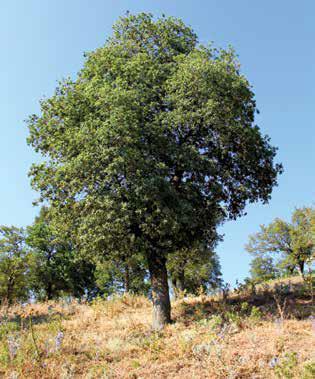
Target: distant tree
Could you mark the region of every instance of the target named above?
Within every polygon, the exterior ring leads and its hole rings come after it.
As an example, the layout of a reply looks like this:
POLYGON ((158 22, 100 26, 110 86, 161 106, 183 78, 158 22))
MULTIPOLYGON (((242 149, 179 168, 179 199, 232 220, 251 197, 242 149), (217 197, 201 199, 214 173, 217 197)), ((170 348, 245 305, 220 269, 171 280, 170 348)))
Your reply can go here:
POLYGON ((234 51, 198 46, 196 34, 179 19, 164 17, 155 21, 152 15, 142 13, 121 18, 114 26, 113 34, 104 46, 89 54, 83 68, 76 79, 62 81, 53 96, 41 102, 41 115, 29 117, 29 144, 45 156, 45 161, 32 166, 31 173, 33 187, 59 212, 60 224, 69 224, 80 244, 80 249, 88 253, 101 251, 110 257, 113 252, 132 255, 141 252, 147 261, 151 282, 153 306, 153 327, 158 330, 171 320, 168 278, 166 267, 167 255, 185 248, 191 248, 197 240, 209 240, 209 232, 217 223, 217 219, 235 218, 241 215, 247 202, 268 201, 281 166, 273 164, 276 150, 254 124, 256 105, 251 86, 241 72, 234 51))
POLYGON ((15 300, 21 300, 26 299, 29 293, 29 285, 28 276, 32 260, 31 254, 27 250, 25 244, 25 235, 23 229, 12 226, 0 226, 0 301, 7 301, 10 305, 15 300))
POLYGON ((259 232, 249 237, 249 242, 246 247, 247 251, 255 255, 265 255, 274 256, 278 261, 278 267, 286 270, 293 274, 297 268, 302 277, 304 274, 305 264, 313 259, 314 255, 314 237, 312 227, 315 217, 315 211, 310 208, 295 209, 293 214, 291 223, 282 220, 278 218, 266 226, 262 225, 259 232))
POLYGON ((297 264, 300 274, 304 276, 305 269, 305 265, 313 261, 314 260, 315 244, 314 231, 313 226, 315 223, 315 209, 311 208, 303 207, 305 208, 296 209, 292 216, 291 227, 291 239, 292 243, 293 257, 292 261, 297 264))
POLYGON ((276 278, 278 274, 278 272, 275 266, 274 265, 272 257, 256 256, 252 261, 250 265, 251 266, 250 271, 251 276, 252 280, 256 283, 264 282, 276 278))
POLYGON ((94 272, 95 266, 92 262, 82 261, 75 252, 74 245, 72 241, 61 235, 55 230, 52 217, 50 210, 46 207, 42 207, 39 215, 31 226, 27 228, 27 236, 26 241, 28 245, 33 251, 34 263, 32 275, 33 285, 33 289, 37 295, 41 298, 53 299, 63 294, 70 294, 74 296, 79 297, 88 292, 93 292, 95 288, 94 272))
POLYGON ((29 247, 33 250, 35 258, 35 268, 33 274, 33 282, 34 290, 37 294, 37 296, 46 298, 49 300, 60 295, 61 291, 68 290, 68 284, 66 272, 68 268, 68 259, 70 246, 65 246, 59 243, 56 236, 53 232, 50 222, 49 212, 48 208, 43 207, 40 212, 39 216, 35 220, 34 224, 28 228, 26 241, 29 247))
POLYGON ((183 249, 175 253, 170 255, 167 264, 168 271, 170 276, 175 296, 182 291, 192 294, 197 294, 199 289, 202 288, 205 292, 213 290, 220 287, 222 281, 221 276, 221 270, 218 256, 214 251, 206 246, 199 245, 197 248, 191 249, 183 249))
POLYGON ((72 249, 69 258, 67 262, 68 266, 66 271, 67 273, 67 286, 65 292, 77 298, 80 298, 84 296, 88 299, 93 299, 96 295, 100 293, 99 288, 97 287, 95 274, 97 265, 95 261, 87 260, 79 255, 78 255, 75 249, 72 249))
POLYGON ((96 266, 95 278, 99 293, 106 295, 110 295, 114 293, 130 293, 147 295, 149 290, 148 273, 145 262, 141 254, 135 255, 124 260, 119 259, 115 260, 111 259, 111 260, 100 259, 96 266))

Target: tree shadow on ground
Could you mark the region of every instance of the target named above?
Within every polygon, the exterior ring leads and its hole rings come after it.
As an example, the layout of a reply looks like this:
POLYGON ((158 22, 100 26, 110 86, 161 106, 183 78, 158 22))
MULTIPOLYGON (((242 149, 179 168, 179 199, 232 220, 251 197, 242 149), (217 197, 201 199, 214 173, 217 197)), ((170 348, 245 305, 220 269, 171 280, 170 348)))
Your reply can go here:
POLYGON ((212 298, 204 297, 183 299, 175 305, 175 317, 176 321, 181 321, 187 324, 191 322, 209 318, 213 316, 218 315, 224 319, 233 314, 240 317, 244 317, 249 316, 255 307, 263 319, 269 320, 278 318, 295 319, 303 320, 309 318, 315 311, 315 307, 311 293, 303 288, 297 287, 264 289, 258 293, 252 293, 248 292, 237 294, 234 293, 226 298, 212 298))

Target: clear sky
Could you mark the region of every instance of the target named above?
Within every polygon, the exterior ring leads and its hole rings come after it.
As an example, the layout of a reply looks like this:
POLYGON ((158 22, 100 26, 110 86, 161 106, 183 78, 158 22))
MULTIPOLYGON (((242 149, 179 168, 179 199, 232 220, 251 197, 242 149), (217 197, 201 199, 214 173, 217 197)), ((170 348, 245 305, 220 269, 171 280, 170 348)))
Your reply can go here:
POLYGON ((315 129, 314 124, 315 96, 315 2, 311 0, 266 0, 262 1, 238 0, 129 0, 0 0, 0 38, 2 50, 0 61, 0 128, 1 132, 0 145, 0 224, 24 226, 31 223, 38 210, 31 205, 37 195, 31 190, 27 173, 32 162, 39 158, 26 145, 27 130, 24 121, 28 115, 39 111, 39 98, 51 95, 56 85, 56 81, 67 76, 74 76, 82 66, 83 52, 92 50, 102 45, 110 33, 113 22, 128 10, 134 13, 142 11, 151 12, 158 17, 163 13, 181 18, 196 31, 202 43, 213 41, 218 47, 226 47, 230 44, 237 50, 244 72, 253 86, 260 112, 257 121, 263 132, 270 135, 273 144, 279 147, 278 160, 284 164, 285 172, 281 177, 268 205, 252 205, 247 208, 247 216, 227 224, 222 228, 225 238, 218 248, 225 280, 234 284, 237 278, 242 279, 247 275, 250 258, 243 249, 249 234, 257 231, 260 224, 269 222, 276 217, 288 218, 295 207, 314 204, 315 196, 315 129))

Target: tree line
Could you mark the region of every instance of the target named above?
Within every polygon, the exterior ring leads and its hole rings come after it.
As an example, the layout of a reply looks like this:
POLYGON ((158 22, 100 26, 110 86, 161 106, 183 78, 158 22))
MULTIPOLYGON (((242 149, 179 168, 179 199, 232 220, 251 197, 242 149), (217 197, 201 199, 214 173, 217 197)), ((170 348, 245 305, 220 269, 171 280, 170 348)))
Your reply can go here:
MULTIPOLYGON (((49 208, 43 206, 33 224, 26 228, 0 226, 0 302, 11 304, 15 301, 36 300, 51 300, 66 296, 90 300, 98 296, 108 297, 115 294, 128 292, 148 296, 150 291, 149 276, 147 265, 141 254, 126 255, 114 257, 111 253, 111 259, 106 259, 107 254, 100 252, 91 259, 81 255, 75 242, 67 236, 63 235, 55 228, 53 218, 49 208)), ((212 291, 219 287, 222 281, 219 260, 215 252, 207 246, 201 245, 190 251, 181 251, 173 255, 168 264, 169 281, 171 282, 175 296, 181 292, 195 294, 199 291, 207 292, 212 291)))

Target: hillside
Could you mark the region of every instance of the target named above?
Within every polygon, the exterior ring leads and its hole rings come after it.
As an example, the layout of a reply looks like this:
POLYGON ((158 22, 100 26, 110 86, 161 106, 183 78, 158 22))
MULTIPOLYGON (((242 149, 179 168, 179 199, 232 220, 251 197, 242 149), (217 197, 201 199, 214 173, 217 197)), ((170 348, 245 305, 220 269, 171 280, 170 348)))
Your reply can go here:
POLYGON ((230 294, 226 299, 203 296, 182 299, 173 303, 173 323, 158 334, 150 330, 151 306, 147 299, 128 295, 107 301, 97 300, 90 304, 63 301, 1 308, 0 345, 0 373, 3 378, 232 378, 300 378, 309 379, 315 377, 315 322, 311 315, 315 311, 309 286, 303 285, 299 279, 293 278, 280 283, 275 282, 260 286, 256 293, 246 291, 230 294))

